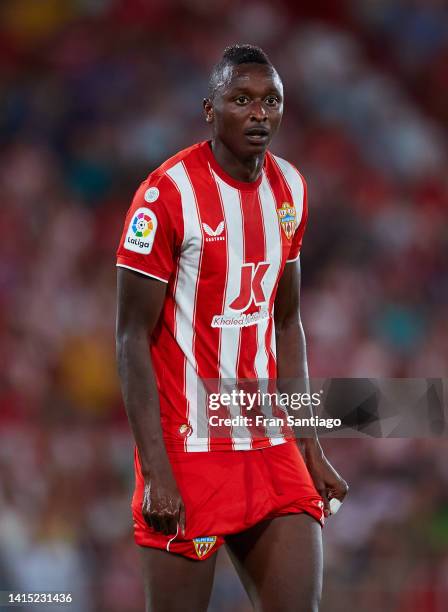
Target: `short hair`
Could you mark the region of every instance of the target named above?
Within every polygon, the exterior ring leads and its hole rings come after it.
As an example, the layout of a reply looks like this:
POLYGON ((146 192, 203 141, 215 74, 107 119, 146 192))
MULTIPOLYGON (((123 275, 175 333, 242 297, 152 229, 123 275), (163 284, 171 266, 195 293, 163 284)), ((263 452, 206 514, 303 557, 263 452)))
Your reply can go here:
POLYGON ((208 95, 212 100, 217 90, 223 81, 223 73, 226 67, 249 63, 260 64, 267 65, 273 67, 271 62, 268 56, 260 47, 249 44, 235 44, 225 48, 222 57, 218 63, 216 63, 211 72, 208 84, 208 95))

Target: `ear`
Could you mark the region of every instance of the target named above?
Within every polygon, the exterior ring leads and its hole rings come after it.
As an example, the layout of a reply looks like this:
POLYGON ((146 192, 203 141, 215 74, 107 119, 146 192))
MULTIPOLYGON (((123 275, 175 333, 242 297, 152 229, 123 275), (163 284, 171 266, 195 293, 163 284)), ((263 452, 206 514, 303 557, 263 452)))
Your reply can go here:
POLYGON ((212 123, 214 115, 213 110, 213 105, 210 99, 208 98, 204 98, 203 103, 203 107, 205 115, 205 118, 208 123, 212 123))

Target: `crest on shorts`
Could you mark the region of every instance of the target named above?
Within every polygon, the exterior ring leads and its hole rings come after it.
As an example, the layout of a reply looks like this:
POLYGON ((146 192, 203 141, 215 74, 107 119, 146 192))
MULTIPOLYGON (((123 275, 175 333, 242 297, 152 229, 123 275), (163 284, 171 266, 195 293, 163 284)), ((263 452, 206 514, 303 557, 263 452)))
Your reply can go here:
POLYGON ((324 503, 322 499, 318 499, 320 500, 313 500, 314 505, 315 505, 319 508, 321 512, 321 516, 319 519, 319 520, 323 526, 325 522, 324 505, 324 503))
POLYGON ((283 202, 281 207, 277 208, 277 212, 280 223, 283 230, 285 234, 287 239, 290 240, 294 234, 296 222, 296 211, 294 205, 287 202, 283 202))
POLYGON ((193 541, 194 545, 198 558, 201 558, 208 554, 215 544, 218 536, 206 536, 202 537, 194 538, 193 541))

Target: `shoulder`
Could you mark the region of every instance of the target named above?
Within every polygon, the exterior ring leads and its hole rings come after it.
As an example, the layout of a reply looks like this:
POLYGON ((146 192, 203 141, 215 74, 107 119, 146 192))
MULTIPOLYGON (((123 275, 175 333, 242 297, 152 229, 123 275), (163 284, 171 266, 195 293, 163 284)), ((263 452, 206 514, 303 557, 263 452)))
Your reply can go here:
POLYGON ((173 156, 169 158, 148 176, 149 179, 154 182, 158 181, 169 180, 173 173, 173 170, 178 166, 183 164, 200 163, 201 159, 201 152, 204 147, 205 143, 201 142, 180 151, 173 156))
POLYGON ((157 201, 161 204, 171 204, 175 201, 180 201, 180 196, 178 187, 175 178, 179 167, 185 164, 189 164, 196 162, 200 159, 200 151, 205 143, 198 143, 180 151, 168 159, 156 169, 150 173, 137 190, 139 197, 148 203, 154 203, 157 201))
POLYGON ((291 190, 295 193, 297 191, 303 195, 306 190, 306 182, 304 177, 297 167, 290 162, 280 157, 269 152, 267 156, 267 170, 275 174, 282 180, 285 181, 291 190))
POLYGON ((173 171, 192 155, 198 145, 193 146, 181 151, 167 160, 147 176, 136 189, 128 214, 135 218, 139 215, 147 215, 157 224, 177 228, 181 235, 183 224, 182 200, 178 186, 173 178, 173 171))
POLYGON ((283 158, 268 152, 266 160, 266 172, 270 181, 279 186, 281 189, 286 188, 290 193, 295 204, 301 209, 307 207, 307 187, 305 179, 301 173, 295 165, 283 158))

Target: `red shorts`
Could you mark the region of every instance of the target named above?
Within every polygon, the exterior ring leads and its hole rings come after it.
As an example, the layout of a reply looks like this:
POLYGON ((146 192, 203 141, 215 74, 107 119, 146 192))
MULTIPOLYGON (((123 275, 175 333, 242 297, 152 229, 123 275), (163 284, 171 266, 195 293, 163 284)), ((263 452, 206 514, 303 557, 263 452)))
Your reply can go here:
POLYGON ((241 532, 264 520, 287 514, 306 512, 324 526, 323 502, 313 483, 302 456, 294 440, 276 446, 246 451, 218 451, 193 453, 169 452, 169 457, 177 484, 185 506, 186 516, 186 529, 185 536, 178 532, 175 536, 167 536, 156 532, 147 525, 141 513, 144 484, 137 449, 135 453, 135 465, 136 485, 132 502, 135 541, 138 545, 162 549, 197 560, 205 559, 216 551, 224 542, 227 535, 241 532))

